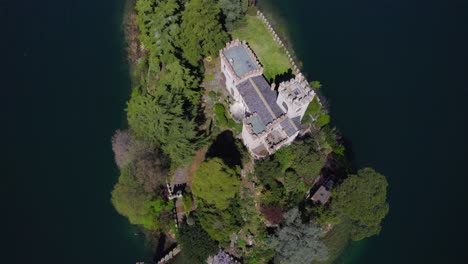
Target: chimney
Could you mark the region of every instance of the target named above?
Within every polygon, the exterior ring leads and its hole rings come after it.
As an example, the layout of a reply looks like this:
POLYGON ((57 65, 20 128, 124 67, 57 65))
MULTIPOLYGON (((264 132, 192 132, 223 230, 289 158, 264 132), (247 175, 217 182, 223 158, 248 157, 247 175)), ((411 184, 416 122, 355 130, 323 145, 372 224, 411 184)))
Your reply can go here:
POLYGON ((276 87, 276 83, 273 82, 271 85, 271 91, 274 91, 276 87))

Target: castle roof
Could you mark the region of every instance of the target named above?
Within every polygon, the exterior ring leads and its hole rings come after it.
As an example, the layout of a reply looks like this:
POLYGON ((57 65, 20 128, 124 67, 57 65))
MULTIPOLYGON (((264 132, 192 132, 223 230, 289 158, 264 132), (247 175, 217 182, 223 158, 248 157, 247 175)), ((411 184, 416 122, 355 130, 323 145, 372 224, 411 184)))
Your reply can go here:
POLYGON ((270 86, 267 82, 263 76, 256 76, 246 80, 238 85, 237 87, 244 101, 248 108, 249 112, 257 114, 258 120, 253 122, 258 122, 257 126, 255 126, 255 123, 252 123, 254 132, 257 131, 261 132, 265 129, 268 124, 272 122, 276 119, 284 114, 280 107, 276 104, 276 92, 271 90, 270 86))
POLYGON ((248 51, 245 45, 237 45, 225 49, 223 52, 233 69, 235 73, 239 78, 250 72, 259 69, 259 67, 256 62, 256 60, 248 51))
POLYGON ((283 129, 286 133, 288 137, 291 136, 301 129, 300 117, 299 116, 291 119, 289 117, 282 121, 280 124, 283 129))

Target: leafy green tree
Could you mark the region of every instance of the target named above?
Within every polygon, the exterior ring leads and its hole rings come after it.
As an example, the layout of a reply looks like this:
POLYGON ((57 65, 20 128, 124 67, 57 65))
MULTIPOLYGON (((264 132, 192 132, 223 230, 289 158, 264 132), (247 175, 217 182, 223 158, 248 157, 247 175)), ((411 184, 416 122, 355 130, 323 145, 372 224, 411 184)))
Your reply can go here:
POLYGON ((308 108, 307 108, 303 118, 302 122, 306 124, 314 124, 319 127, 322 127, 328 125, 330 121, 330 117, 322 107, 318 97, 316 95, 311 102, 309 104, 308 108))
POLYGON ((152 195, 144 191, 143 187, 134 177, 131 168, 127 167, 121 170, 121 174, 118 182, 114 187, 111 200, 116 210, 122 215, 126 216, 132 224, 141 225, 150 230, 167 230, 170 223, 171 223, 170 212, 173 204, 164 202, 161 198, 157 199, 152 195))
POLYGON ((307 190, 307 188, 303 180, 296 172, 292 170, 289 170, 285 173, 284 178, 284 182, 285 192, 287 197, 290 202, 296 202, 303 198, 307 190))
POLYGON ((239 177, 235 171, 227 166, 220 158, 212 158, 202 163, 196 172, 193 182, 192 190, 194 195, 199 198, 204 200, 207 204, 211 205, 220 210, 224 210, 228 208, 230 203, 239 192, 240 181, 239 177))
POLYGON ((365 168, 358 171, 356 175, 351 175, 340 185, 333 190, 333 201, 332 206, 342 217, 352 222, 351 238, 356 241, 375 235, 380 233, 382 220, 388 214, 389 206, 386 200, 388 183, 385 177, 371 168, 365 168))
POLYGON ((317 152, 316 146, 311 138, 306 138, 302 140, 296 140, 294 144, 290 146, 294 151, 294 158, 292 162, 291 168, 297 172, 303 178, 307 185, 310 185, 320 172, 325 164, 325 156, 321 153, 317 152))
POLYGON ((322 86, 322 85, 320 81, 313 81, 310 83, 310 87, 314 90, 317 90, 321 88, 322 86))
POLYGON ((319 116, 316 121, 317 126, 322 127, 329 124, 330 122, 330 116, 327 114, 323 114, 319 115, 319 116))
POLYGON ((223 13, 225 22, 226 29, 230 31, 234 29, 236 21, 237 21, 244 17, 243 15, 244 11, 242 6, 243 4, 241 0, 219 0, 219 4, 223 13))
POLYGON ((321 224, 324 225, 329 224, 336 225, 340 223, 341 219, 334 210, 323 205, 317 205, 315 204, 310 207, 307 210, 309 214, 311 214, 317 224, 321 224))
POLYGON ((209 205, 203 203, 203 202, 199 204, 199 208, 197 210, 197 215, 201 225, 212 238, 217 241, 222 242, 228 241, 231 234, 236 233, 239 231, 242 224, 239 205, 237 200, 231 200, 230 205, 226 210, 220 210, 209 205))
POLYGON ((127 117, 130 127, 137 138, 143 139, 151 142, 157 146, 160 146, 164 153, 168 155, 174 164, 182 164, 187 162, 192 157, 196 147, 194 140, 196 135, 194 122, 186 119, 184 115, 183 105, 183 101, 179 96, 164 92, 155 96, 147 94, 143 96, 135 90, 130 100, 127 104, 127 117))
POLYGON ((218 250, 217 242, 213 240, 196 220, 193 226, 185 225, 181 228, 177 234, 177 240, 181 247, 181 254, 185 256, 189 263, 197 263, 201 264, 206 263, 206 259, 210 256, 214 255, 218 250))
POLYGON ((320 227, 311 223, 302 223, 300 212, 297 208, 293 208, 285 214, 285 224, 276 235, 270 238, 270 242, 277 254, 275 258, 277 263, 310 263, 316 260, 321 261, 326 260, 328 256, 328 251, 321 239, 323 237, 323 233, 320 227))
POLYGON ((182 13, 182 21, 180 35, 180 42, 184 57, 194 66, 198 65, 203 56, 212 55, 216 55, 228 40, 227 33, 223 31, 221 24, 219 23, 219 19, 221 11, 216 0, 190 0, 186 6, 186 8, 182 13))
POLYGON ((132 177, 130 168, 123 168, 118 183, 114 186, 114 190, 112 192, 112 202, 117 211, 121 214, 127 217, 132 224, 137 224, 142 225, 146 228, 151 229, 155 229, 153 221, 153 216, 151 212, 151 204, 152 196, 144 191, 142 186, 132 177))

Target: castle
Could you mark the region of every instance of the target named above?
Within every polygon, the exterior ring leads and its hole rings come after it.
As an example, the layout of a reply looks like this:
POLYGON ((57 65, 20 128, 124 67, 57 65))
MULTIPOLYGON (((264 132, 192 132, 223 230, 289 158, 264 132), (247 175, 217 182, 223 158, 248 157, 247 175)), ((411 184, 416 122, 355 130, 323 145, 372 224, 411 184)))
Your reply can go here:
POLYGON ((271 86, 263 76, 263 69, 256 57, 245 41, 240 42, 237 38, 220 51, 221 69, 226 79, 226 87, 233 99, 237 115, 243 121, 242 140, 254 158, 260 158, 270 155, 280 148, 293 142, 301 129, 301 121, 309 104, 314 97, 315 93, 301 74, 290 80, 279 84, 277 91, 274 82, 271 86))

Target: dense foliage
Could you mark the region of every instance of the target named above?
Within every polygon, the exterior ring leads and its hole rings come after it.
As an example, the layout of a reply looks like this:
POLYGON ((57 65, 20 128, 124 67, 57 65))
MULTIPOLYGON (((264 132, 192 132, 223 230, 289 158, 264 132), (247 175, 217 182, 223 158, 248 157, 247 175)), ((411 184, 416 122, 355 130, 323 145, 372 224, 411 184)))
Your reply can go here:
POLYGON ((117 211, 121 214, 127 217, 132 224, 142 225, 146 228, 152 230, 158 230, 167 231, 171 222, 171 212, 173 206, 171 202, 166 202, 161 198, 157 198, 152 194, 145 192, 143 185, 136 180, 131 169, 127 167, 121 170, 121 174, 118 183, 116 184, 112 193, 112 202, 117 211))
POLYGON ((360 240, 378 234, 381 229, 381 221, 387 214, 389 210, 389 206, 386 201, 387 189, 388 184, 386 178, 381 174, 370 168, 365 168, 358 171, 356 175, 351 175, 340 185, 334 190, 333 194, 334 198, 333 202, 333 206, 337 212, 347 219, 351 221, 352 225, 351 236, 352 240, 360 240))
POLYGON ((297 208, 293 208, 285 214, 285 224, 276 235, 270 238, 271 245, 277 253, 275 260, 279 263, 310 263, 315 260, 324 260, 328 257, 327 249, 321 240, 323 233, 322 229, 319 226, 312 223, 303 223, 301 217, 300 212, 297 208))
POLYGON ((230 203, 239 191, 240 180, 236 172, 230 168, 219 158, 213 158, 201 164, 195 175, 192 188, 193 194, 204 201, 207 205, 211 205, 220 210, 224 210, 228 208, 230 203))
POLYGON ((214 255, 218 250, 217 244, 207 233, 200 225, 197 221, 192 225, 185 225, 179 229, 177 236, 177 240, 181 247, 181 251, 188 263, 202 264, 205 263, 208 256, 214 255))
POLYGON ((184 114, 183 106, 183 102, 179 97, 168 94, 155 97, 149 94, 143 95, 135 91, 132 95, 127 107, 127 116, 130 127, 137 138, 148 140, 155 145, 160 147, 171 159, 175 164, 182 164, 192 157, 196 146, 193 141, 196 135, 195 128, 195 124, 187 119, 184 114))
POLYGON ((244 17, 244 13, 246 12, 246 5, 240 0, 219 0, 219 4, 222 10, 224 22, 225 22, 226 29, 230 31, 234 29, 237 23, 238 25, 244 17))
MULTIPOLYGON (((226 102, 216 101, 218 94, 212 91, 208 94, 214 101, 213 109, 214 119, 211 123, 202 115, 207 103, 201 100, 204 91, 201 84, 205 70, 202 60, 208 56, 216 56, 229 38, 225 29, 229 30, 231 35, 248 41, 265 67, 265 75, 269 80, 285 72, 290 66, 287 56, 273 39, 261 20, 253 16, 243 17, 247 12, 255 16, 255 6, 247 10, 247 5, 253 5, 254 1, 240 0, 136 0, 131 40, 136 41, 136 33, 140 42, 130 43, 136 84, 126 108, 129 130, 117 131, 112 140, 115 159, 120 171, 120 177, 112 192, 112 202, 117 211, 128 218, 130 222, 152 231, 175 234, 185 256, 192 263, 205 263, 208 256, 214 256, 215 263, 231 263, 229 256, 218 248, 223 248, 240 256, 245 263, 267 263, 273 259, 277 263, 307 263, 325 260, 329 254, 337 254, 349 238, 359 240, 379 233, 381 221, 388 212, 385 177, 371 169, 367 168, 343 180, 344 176, 339 179, 328 204, 320 205, 303 199, 310 189, 319 187, 314 182, 320 174, 327 180, 330 176, 327 171, 330 161, 344 159, 344 148, 339 142, 336 131, 329 126, 330 116, 317 96, 311 102, 302 121, 310 133, 265 159, 253 162, 245 148, 239 148, 241 157, 234 166, 214 155, 189 165, 195 153, 213 138, 209 131, 221 132, 228 129, 239 133, 242 126, 230 118, 226 102), (174 202, 167 200, 166 185, 175 169, 187 167, 194 180, 182 197, 182 208, 189 220, 176 231, 173 216, 174 202), (329 231, 324 238, 324 229, 329 231)), ((322 85, 317 80, 310 84, 316 92, 322 85)))
POLYGON ((219 50, 223 47, 228 40, 228 36, 219 22, 221 11, 216 0, 190 0, 186 6, 186 8, 182 13, 182 18, 180 40, 184 58, 193 65, 198 65, 203 56, 214 55, 218 54, 219 50))
POLYGON ((239 192, 240 179, 237 173, 232 169, 225 165, 221 159, 217 158, 213 158, 206 161, 200 165, 195 175, 192 188, 193 193, 199 200, 199 208, 197 215, 203 227, 214 240, 223 241, 227 240, 232 233, 237 230, 241 220, 239 210, 240 210, 237 197, 239 192))

